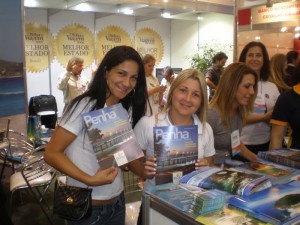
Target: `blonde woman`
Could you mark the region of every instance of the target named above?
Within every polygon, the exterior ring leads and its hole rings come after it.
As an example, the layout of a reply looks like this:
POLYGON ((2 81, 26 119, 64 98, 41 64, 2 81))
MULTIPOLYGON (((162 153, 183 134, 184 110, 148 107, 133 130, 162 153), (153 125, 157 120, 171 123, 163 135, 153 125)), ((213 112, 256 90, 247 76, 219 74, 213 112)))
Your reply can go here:
POLYGON ((143 57, 143 60, 147 85, 147 89, 149 100, 150 106, 150 108, 148 104, 147 107, 146 115, 149 116, 158 113, 160 110, 160 105, 162 101, 163 94, 166 89, 166 85, 160 85, 158 80, 153 74, 153 72, 156 60, 153 55, 147 54, 143 57))
MULTIPOLYGON (((195 168, 203 166, 213 165, 213 156, 215 153, 213 135, 210 125, 206 122, 207 106, 207 92, 205 78, 203 74, 197 70, 193 69, 186 69, 179 74, 172 83, 168 95, 166 104, 162 112, 150 117, 144 116, 137 124, 134 130, 139 143, 143 150, 145 151, 147 159, 145 168, 146 174, 155 176, 153 128, 155 125, 155 121, 157 117, 157 122, 156 126, 163 126, 196 125, 198 126, 198 156, 199 160, 195 163, 195 168)), ((146 181, 146 184, 155 184, 155 179, 146 181)))
POLYGON ((280 93, 284 92, 284 91, 292 89, 285 83, 284 79, 287 74, 286 75, 287 61, 285 54, 279 53, 274 55, 273 55, 270 60, 270 75, 271 75, 269 80, 274 83, 277 87, 280 93))
MULTIPOLYGON (((214 137, 214 145, 216 149, 216 155, 214 159, 214 162, 217 166, 222 164, 227 155, 232 155, 232 149, 237 146, 233 146, 232 139, 234 137, 238 140, 241 133, 242 127, 245 121, 246 114, 251 110, 256 94, 258 78, 256 72, 249 68, 243 63, 233 63, 228 66, 223 73, 215 93, 209 105, 207 121, 213 129, 214 137)), ((245 159, 251 161, 257 160, 257 156, 253 153, 240 141, 240 151, 238 159, 245 159)), ((236 155, 235 159, 237 159, 236 155)))
MULTIPOLYGON (((147 179, 144 186, 155 185, 155 181, 154 177, 156 173, 156 167, 154 155, 154 147, 153 126, 163 126, 196 125, 198 126, 198 159, 195 164, 195 169, 205 166, 209 166, 213 165, 213 157, 215 153, 213 133, 210 125, 206 122, 207 106, 207 92, 205 78, 203 74, 197 70, 193 69, 186 69, 179 74, 172 83, 168 95, 166 104, 162 112, 150 117, 144 116, 137 124, 134 129, 138 141, 141 147, 145 151, 146 159, 144 171, 147 177, 152 177, 152 179, 147 179)), ((141 224, 142 215, 142 211, 140 211, 138 225, 141 224)))

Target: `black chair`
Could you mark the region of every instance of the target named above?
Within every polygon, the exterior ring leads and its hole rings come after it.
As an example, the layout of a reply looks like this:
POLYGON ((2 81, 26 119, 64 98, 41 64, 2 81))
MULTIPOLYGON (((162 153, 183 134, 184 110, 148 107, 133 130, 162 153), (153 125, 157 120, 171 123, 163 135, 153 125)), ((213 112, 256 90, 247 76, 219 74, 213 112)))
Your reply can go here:
POLYGON ((55 97, 52 95, 40 95, 38 96, 34 96, 30 98, 29 105, 29 116, 35 116, 39 115, 41 118, 41 125, 43 125, 47 128, 54 129, 56 125, 57 121, 57 103, 55 97))

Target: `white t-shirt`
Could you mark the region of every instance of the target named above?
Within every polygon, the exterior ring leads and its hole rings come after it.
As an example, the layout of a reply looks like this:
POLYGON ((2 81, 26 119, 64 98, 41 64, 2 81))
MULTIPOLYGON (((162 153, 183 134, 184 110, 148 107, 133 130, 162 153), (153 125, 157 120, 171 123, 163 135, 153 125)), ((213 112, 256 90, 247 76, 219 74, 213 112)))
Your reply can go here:
MULTIPOLYGON (((253 110, 253 114, 257 114, 257 115, 265 113, 273 108, 276 102, 278 97, 280 94, 277 87, 274 83, 267 81, 258 81, 257 96, 255 102, 257 102, 253 110), (259 98, 264 102, 264 106, 259 102, 259 98)), ((255 145, 267 143, 270 139, 271 135, 271 127, 270 123, 262 122, 255 123, 246 125, 242 128, 241 139, 242 143, 248 145, 255 145)))
POLYGON ((168 93, 171 85, 169 81, 167 81, 164 77, 161 81, 161 85, 167 86, 166 87, 166 89, 163 94, 163 98, 164 104, 166 102, 168 93))
MULTIPOLYGON (((85 108, 84 108, 87 104, 89 98, 84 98, 76 108, 71 117, 67 121, 64 118, 61 120, 59 125, 77 136, 73 142, 66 148, 65 152, 69 159, 79 168, 86 173, 90 175, 94 175, 97 171, 99 169, 99 165, 94 152, 92 146, 89 141, 81 116, 82 113, 90 111, 92 104, 90 104, 85 108)), ((92 199, 97 200, 104 200, 113 198, 117 196, 124 190, 122 172, 120 168, 117 176, 112 184, 102 185, 103 186, 89 187, 93 189, 92 194, 92 199)), ((68 177, 67 181, 69 185, 82 187, 86 187, 86 184, 80 182, 70 177, 68 177)))
MULTIPOLYGON (((152 110, 152 114, 154 115, 158 113, 160 109, 159 110, 160 105, 159 98, 159 93, 157 92, 148 97, 149 99, 150 105, 152 110)), ((160 84, 156 77, 152 76, 146 76, 147 90, 151 89, 160 84)), ((146 115, 149 116, 151 115, 151 112, 149 107, 147 107, 146 115)))
MULTIPOLYGON (((136 125, 134 129, 135 134, 141 148, 146 151, 146 157, 150 156, 154 156, 154 145, 153 128, 155 125, 155 117, 154 115, 150 117, 146 116, 142 117, 136 125)), ((203 125, 197 116, 193 114, 194 124, 198 126, 198 158, 209 157, 215 155, 214 141, 213 132, 211 127, 207 122, 205 125, 205 129, 203 129, 203 125)), ((157 126, 170 126, 173 124, 169 120, 167 113, 159 113, 158 116, 157 126)), ((145 186, 150 185, 155 185, 155 178, 149 180, 149 179, 145 182, 145 186)))

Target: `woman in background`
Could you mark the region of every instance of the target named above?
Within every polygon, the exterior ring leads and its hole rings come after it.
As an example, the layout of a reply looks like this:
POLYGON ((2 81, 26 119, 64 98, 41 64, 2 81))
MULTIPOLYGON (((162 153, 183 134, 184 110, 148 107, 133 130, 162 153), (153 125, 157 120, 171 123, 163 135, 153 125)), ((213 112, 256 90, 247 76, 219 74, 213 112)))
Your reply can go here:
POLYGON ((277 87, 280 93, 281 93, 287 90, 288 90, 292 89, 285 83, 284 78, 286 76, 287 60, 285 55, 280 53, 273 55, 270 60, 270 75, 271 75, 269 80, 274 83, 277 87))
POLYGON ((214 158, 214 164, 218 165, 222 165, 226 156, 234 154, 233 150, 237 148, 240 152, 235 159, 253 161, 257 161, 257 156, 248 149, 240 140, 240 134, 247 114, 251 110, 256 94, 258 78, 256 72, 254 71, 243 63, 232 63, 224 70, 215 93, 209 105, 207 121, 213 129, 214 139, 214 143, 216 150, 216 154, 214 158), (232 143, 233 139, 238 142, 232 143))
POLYGON ((166 89, 166 86, 162 85, 160 85, 158 80, 153 74, 153 72, 156 60, 153 55, 147 54, 143 57, 143 60, 145 72, 147 85, 147 89, 149 100, 150 106, 150 108, 148 104, 147 107, 146 115, 149 116, 156 113, 160 112, 160 105, 162 101, 163 94, 166 89))
POLYGON ((271 136, 271 131, 270 120, 275 103, 280 93, 279 93, 278 89, 274 83, 268 81, 270 76, 269 57, 267 50, 264 44, 260 42, 253 41, 248 43, 243 49, 240 55, 239 61, 243 62, 257 73, 258 77, 257 94, 254 102, 254 106, 253 111, 248 113, 246 117, 246 125, 242 128, 241 139, 248 149, 257 154, 258 151, 266 151, 269 149, 269 145, 271 136))
MULTIPOLYGON (((146 84, 143 62, 138 52, 129 46, 117 46, 109 51, 102 60, 87 91, 73 100, 68 107, 59 124, 56 128, 45 151, 45 159, 47 163, 62 173, 68 175, 67 184, 73 186, 85 187, 89 186, 93 189, 92 194, 92 212, 90 217, 77 221, 68 221, 68 224, 74 224, 79 225, 88 224, 125 225, 125 208, 123 180, 122 172, 120 168, 111 167, 107 169, 101 169, 91 144, 89 141, 86 128, 81 117, 82 113, 88 112, 99 109, 119 103, 129 112, 133 128, 139 120, 145 114, 147 95, 146 84)), ((128 164, 128 168, 140 176, 144 176, 144 164, 139 160, 135 160, 128 164)))
POLYGON ((175 78, 175 75, 173 69, 169 66, 168 66, 163 69, 163 79, 161 80, 161 84, 162 86, 166 86, 166 89, 163 94, 163 97, 161 105, 164 106, 167 100, 167 97, 171 84, 175 78))

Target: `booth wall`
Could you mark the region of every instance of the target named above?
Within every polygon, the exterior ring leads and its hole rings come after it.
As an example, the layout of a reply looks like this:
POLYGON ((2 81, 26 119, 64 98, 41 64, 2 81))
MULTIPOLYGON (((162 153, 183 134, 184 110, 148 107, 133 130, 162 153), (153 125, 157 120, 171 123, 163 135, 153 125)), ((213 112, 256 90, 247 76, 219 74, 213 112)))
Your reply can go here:
POLYGON ((173 20, 171 26, 171 66, 176 67, 189 68, 191 65, 191 58, 195 53, 200 52, 204 45, 208 44, 211 48, 220 51, 225 51, 228 55, 228 59, 226 65, 230 64, 233 60, 234 31, 234 16, 222 14, 211 13, 209 14, 203 14, 203 19, 198 21, 178 20, 173 20))
MULTIPOLYGON (((62 28, 68 25, 74 24, 78 24, 82 25, 88 29, 95 35, 104 28, 110 26, 117 26, 126 31, 133 41, 136 31, 143 28, 149 28, 155 31, 160 37, 163 43, 163 56, 161 60, 157 61, 156 68, 161 68, 169 65, 178 68, 189 68, 191 64, 190 59, 191 55, 197 52, 199 48, 199 44, 215 40, 219 41, 227 45, 233 45, 233 33, 234 27, 233 20, 233 16, 218 14, 208 14, 203 21, 187 21, 173 20, 160 18, 136 22, 135 16, 117 15, 95 18, 95 13, 90 12, 64 11, 49 15, 47 10, 39 9, 31 9, 25 8, 25 24, 30 23, 38 23, 47 26, 50 33, 55 37, 62 28), (220 37, 221 32, 226 33, 222 30, 226 29, 227 38, 224 34, 220 37)), ((44 94, 51 94, 55 96, 58 106, 59 115, 61 115, 64 106, 63 99, 63 95, 62 91, 58 90, 56 86, 59 75, 65 71, 65 65, 61 65, 56 56, 54 56, 47 69, 34 73, 27 71, 27 78, 28 82, 27 86, 28 100, 33 96, 44 94)), ((85 68, 82 72, 83 75, 90 78, 92 65, 96 63, 96 52, 95 55, 95 62, 89 65, 85 64, 85 68)), ((233 56, 229 55, 228 64, 233 56)))

